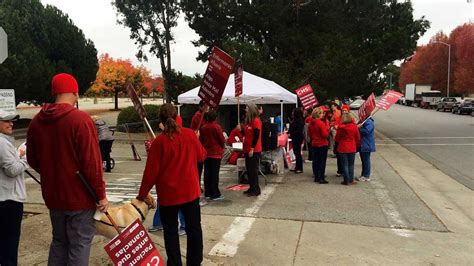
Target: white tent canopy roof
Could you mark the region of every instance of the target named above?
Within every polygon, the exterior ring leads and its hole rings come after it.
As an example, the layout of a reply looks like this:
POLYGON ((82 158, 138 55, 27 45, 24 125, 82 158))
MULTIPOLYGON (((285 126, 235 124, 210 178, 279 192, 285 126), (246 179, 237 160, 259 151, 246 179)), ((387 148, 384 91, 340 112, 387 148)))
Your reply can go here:
MULTIPOLYGON (((274 82, 257 76, 244 71, 243 74, 243 92, 240 98, 240 103, 271 104, 278 104, 282 103, 289 104, 297 104, 297 96, 274 82)), ((233 105, 237 104, 237 99, 235 96, 235 89, 234 74, 231 74, 225 88, 220 105, 233 105)), ((197 87, 178 96, 178 102, 181 104, 198 104, 201 99, 198 95, 200 87, 197 87)))

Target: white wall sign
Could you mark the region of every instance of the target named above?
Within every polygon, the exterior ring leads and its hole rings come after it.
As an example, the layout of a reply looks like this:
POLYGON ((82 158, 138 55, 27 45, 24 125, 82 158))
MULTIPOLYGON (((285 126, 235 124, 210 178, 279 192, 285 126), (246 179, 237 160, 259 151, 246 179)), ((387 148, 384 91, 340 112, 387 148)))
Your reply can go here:
POLYGON ((3 63, 8 56, 8 48, 7 35, 5 31, 4 31, 2 27, 0 27, 0 64, 3 63))
POLYGON ((0 89, 0 110, 3 110, 9 112, 15 112, 16 114, 15 92, 13 89, 12 89, 0 89))

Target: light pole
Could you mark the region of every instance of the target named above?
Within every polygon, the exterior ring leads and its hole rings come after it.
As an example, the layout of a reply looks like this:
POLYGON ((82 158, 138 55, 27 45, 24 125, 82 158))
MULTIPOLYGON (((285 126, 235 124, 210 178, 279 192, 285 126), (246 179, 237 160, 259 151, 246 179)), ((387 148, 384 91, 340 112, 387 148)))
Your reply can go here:
POLYGON ((439 43, 448 46, 448 66, 447 83, 447 97, 449 97, 450 81, 450 61, 451 45, 445 42, 441 41, 435 41, 432 43, 439 43))

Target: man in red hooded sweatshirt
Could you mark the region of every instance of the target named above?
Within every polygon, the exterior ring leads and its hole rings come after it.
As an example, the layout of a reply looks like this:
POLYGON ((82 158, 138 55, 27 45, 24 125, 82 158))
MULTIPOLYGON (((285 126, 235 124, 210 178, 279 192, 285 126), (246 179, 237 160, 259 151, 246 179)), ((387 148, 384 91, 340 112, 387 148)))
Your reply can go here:
POLYGON ((97 131, 94 123, 88 114, 75 108, 78 98, 78 84, 74 77, 68 74, 62 73, 54 76, 52 80, 52 94, 55 99, 55 103, 44 105, 39 113, 34 117, 29 126, 27 136, 28 153, 27 158, 29 165, 40 174, 42 194, 45 202, 50 211, 50 218, 53 230, 53 237, 50 247, 48 265, 88 265, 91 245, 95 231, 95 224, 93 218, 96 208, 104 212, 108 209, 108 203, 105 192, 105 183, 103 179, 102 163, 98 141, 97 131), (97 195, 99 200, 98 206, 77 175, 77 171, 81 172, 97 195))

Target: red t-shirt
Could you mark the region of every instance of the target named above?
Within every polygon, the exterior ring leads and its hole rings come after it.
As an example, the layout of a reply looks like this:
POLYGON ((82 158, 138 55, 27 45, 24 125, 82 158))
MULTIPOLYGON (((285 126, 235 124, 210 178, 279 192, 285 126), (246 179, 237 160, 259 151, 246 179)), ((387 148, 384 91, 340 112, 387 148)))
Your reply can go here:
POLYGON ((262 152, 262 145, 261 141, 262 135, 262 123, 260 119, 261 118, 256 118, 250 123, 252 124, 245 124, 244 127, 244 133, 243 152, 245 153, 249 153, 253 142, 254 134, 254 130, 256 127, 260 131, 257 143, 254 149, 254 152, 262 152))
POLYGON ((151 145, 146 164, 140 189, 138 198, 144 199, 153 186, 155 185, 160 203, 160 205, 167 206, 177 205, 189 202, 199 197, 201 193, 198 176, 197 164, 196 162, 205 160, 206 152, 202 146, 193 130, 186 128, 181 128, 181 132, 175 135, 173 139, 164 134, 157 136, 151 145))
POLYGON ((220 159, 222 158, 223 150, 225 142, 225 138, 224 138, 222 129, 219 124, 215 121, 211 122, 212 123, 207 123, 201 127, 200 132, 200 140, 203 146, 207 152, 207 158, 220 159))
POLYGON ((231 132, 229 138, 228 138, 226 143, 230 146, 234 143, 238 141, 234 138, 237 137, 239 138, 239 142, 242 142, 243 138, 241 131, 240 129, 234 128, 231 132))

